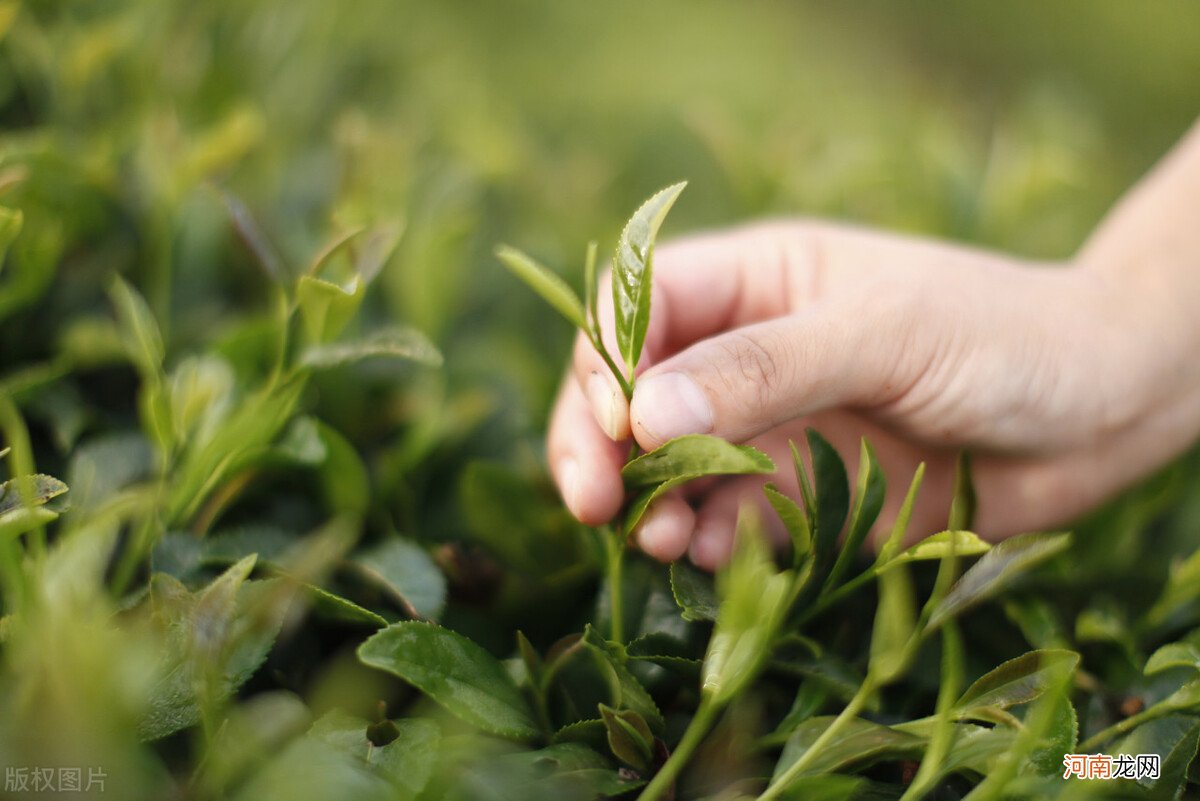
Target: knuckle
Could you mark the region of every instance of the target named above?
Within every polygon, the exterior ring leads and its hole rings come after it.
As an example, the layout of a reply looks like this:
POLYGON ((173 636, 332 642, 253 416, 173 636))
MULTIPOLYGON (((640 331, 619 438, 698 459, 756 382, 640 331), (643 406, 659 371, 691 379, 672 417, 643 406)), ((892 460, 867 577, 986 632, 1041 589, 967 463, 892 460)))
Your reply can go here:
POLYGON ((760 411, 769 405, 771 399, 776 393, 782 381, 782 360, 776 353, 773 347, 762 341, 760 337, 744 332, 732 332, 727 341, 722 343, 724 368, 719 373, 724 388, 732 397, 742 399, 749 407, 751 412, 760 411))

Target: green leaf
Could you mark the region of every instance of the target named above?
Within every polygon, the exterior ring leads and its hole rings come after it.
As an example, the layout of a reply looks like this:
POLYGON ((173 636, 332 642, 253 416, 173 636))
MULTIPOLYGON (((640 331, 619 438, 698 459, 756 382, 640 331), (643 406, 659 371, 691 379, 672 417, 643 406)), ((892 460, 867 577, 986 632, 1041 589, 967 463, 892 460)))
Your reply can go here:
POLYGON ((507 245, 498 245, 495 250, 495 254, 511 272, 523 281, 565 318, 577 328, 584 331, 589 330, 583 304, 573 290, 555 273, 523 252, 507 245))
POLYGON ((1186 667, 1200 671, 1200 646, 1193 642, 1175 642, 1163 646, 1156 650, 1147 661, 1143 672, 1147 675, 1158 673, 1175 667, 1186 667))
POLYGON ((247 207, 238 198, 227 192, 222 192, 222 198, 230 221, 243 244, 266 274, 275 281, 283 281, 285 272, 285 267, 276 249, 262 230, 247 207))
POLYGON ((412 361, 426 366, 439 367, 443 360, 439 351, 421 334, 413 329, 396 327, 378 331, 361 340, 313 345, 304 350, 299 361, 300 367, 319 370, 328 369, 375 357, 397 358, 412 361))
POLYGON ((598 341, 600 337, 598 310, 597 261, 598 243, 592 240, 588 245, 585 257, 584 274, 586 313, 588 325, 588 330, 591 334, 593 341, 598 341))
POLYGON ((606 730, 608 743, 613 755, 626 764, 641 772, 648 771, 653 760, 653 749, 654 737, 643 717, 633 710, 616 710, 604 704, 599 704, 599 710, 606 730))
POLYGON ((857 556, 880 512, 886 495, 886 476, 879 465, 872 446, 863 438, 860 443, 860 457, 853 505, 848 526, 847 536, 825 583, 826 592, 836 587, 857 556))
POLYGON ((653 266, 653 251, 657 234, 667 214, 687 183, 682 182, 661 190, 649 199, 634 213, 621 234, 614 258, 612 287, 618 347, 629 376, 632 377, 640 357, 649 323, 653 266))
POLYGON ((68 492, 68 486, 57 478, 42 474, 35 474, 30 476, 14 478, 0 484, 0 516, 24 507, 43 506, 52 500, 68 492))
POLYGON ((1188 768, 1195 758, 1200 744, 1200 720, 1193 716, 1173 715, 1143 724, 1118 743, 1109 753, 1115 755, 1156 754, 1160 756, 1160 774, 1157 780, 1146 778, 1136 780, 1143 792, 1137 797, 1166 801, 1179 798, 1186 782, 1188 768))
POLYGON ((806 513, 792 498, 781 492, 772 484, 766 484, 763 489, 768 501, 785 526, 793 546, 793 566, 797 566, 812 550, 812 535, 806 513))
POLYGON ((325 343, 337 337, 345 328, 357 312, 364 296, 365 286, 358 276, 353 276, 347 284, 341 285, 307 274, 297 281, 296 299, 309 343, 325 343))
POLYGON ((661 732, 664 726, 664 720, 660 711, 649 694, 628 669, 613 643, 607 641, 589 624, 585 629, 582 644, 596 657, 609 678, 612 703, 613 708, 632 710, 640 714, 654 731, 661 732))
POLYGON ((333 427, 317 420, 316 425, 327 455, 319 470, 319 474, 324 495, 331 511, 338 514, 350 514, 360 517, 366 514, 370 503, 371 485, 369 473, 354 445, 333 427))
POLYGON ((1068 533, 1026 534, 1010 538, 993 547, 963 575, 934 610, 927 626, 933 630, 942 622, 995 595, 1027 572, 1066 549, 1071 541, 1068 533))
POLYGON ((160 375, 165 352, 161 332, 151 310, 142 296, 120 277, 116 275, 110 285, 109 294, 117 314, 127 354, 144 377, 160 375))
POLYGON ((777 572, 754 507, 747 505, 740 511, 735 538, 734 554, 729 564, 718 576, 717 585, 720 604, 716 622, 704 659, 702 691, 718 708, 734 698, 753 681, 771 653, 776 637, 792 601, 793 577, 791 571, 777 572))
POLYGON ((914 593, 908 569, 901 565, 878 575, 879 599, 874 620, 870 650, 869 675, 879 682, 886 684, 899 676, 908 666, 915 650, 909 647, 916 631, 917 619, 914 593))
POLYGON ((358 657, 364 664, 392 673, 421 690, 455 716, 485 731, 510 739, 529 740, 538 737, 539 731, 530 708, 502 664, 481 647, 459 634, 430 624, 418 622, 401 622, 377 632, 358 648, 358 657))
POLYGON ((19 234, 23 226, 24 216, 21 210, 4 207, 0 207, 0 270, 2 270, 6 255, 13 242, 19 234))
POLYGON ((633 488, 647 486, 682 478, 694 478, 711 475, 764 474, 774 472, 775 466, 769 457, 752 447, 734 445, 718 437, 697 434, 684 436, 668 441, 658 448, 627 463, 621 472, 625 486, 633 488))
POLYGON ((877 569, 882 572, 895 566, 909 562, 941 559, 952 553, 957 557, 976 556, 987 552, 992 547, 971 531, 943 531, 928 537, 898 554, 877 569))
POLYGON ((678 606, 682 609, 683 619, 690 621, 715 621, 718 613, 718 602, 712 577, 683 562, 674 562, 670 568, 670 578, 672 593, 678 606))
POLYGON ((925 471, 925 464, 921 463, 915 472, 904 500, 899 510, 891 532, 880 551, 875 564, 880 565, 886 564, 900 552, 911 517, 913 508, 922 483, 925 471))
POLYGON ((363 554, 356 556, 352 561, 367 578, 389 592, 411 616, 435 621, 440 616, 445 604, 447 587, 444 575, 423 548, 408 540, 396 537, 363 554))
POLYGON ((815 513, 816 523, 814 534, 816 551, 819 555, 832 554, 837 548, 839 536, 845 523, 849 508, 849 482, 845 466, 840 456, 830 443, 814 429, 808 428, 806 434, 813 467, 813 486, 815 493, 816 509, 815 513))
POLYGON ((341 596, 315 585, 305 583, 305 589, 309 594, 314 614, 330 619, 380 628, 387 626, 388 622, 385 618, 341 596))
POLYGON ((955 707, 962 714, 976 708, 993 707, 1004 709, 1036 699, 1049 689, 1060 685, 1078 666, 1081 657, 1075 652, 1063 650, 1035 650, 1005 662, 975 681, 956 702, 955 707))
MULTIPOLYGON (((839 772, 851 766, 862 766, 883 759, 913 758, 921 753, 925 743, 924 738, 854 717, 825 746, 818 756, 806 767, 800 776, 839 772)), ((791 735, 775 767, 772 782, 776 781, 805 754, 817 739, 834 720, 830 715, 805 720, 791 735)))

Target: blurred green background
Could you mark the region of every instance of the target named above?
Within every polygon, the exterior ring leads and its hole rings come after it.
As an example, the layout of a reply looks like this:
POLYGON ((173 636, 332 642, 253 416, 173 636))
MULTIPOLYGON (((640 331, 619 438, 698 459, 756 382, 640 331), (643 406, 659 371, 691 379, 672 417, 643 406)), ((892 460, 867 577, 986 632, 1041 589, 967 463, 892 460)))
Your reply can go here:
MULTIPOLYGON (((491 249, 500 240, 520 245, 580 287, 585 246, 592 238, 609 248, 628 214, 651 192, 683 178, 691 182, 666 227, 668 236, 770 216, 814 215, 965 241, 1037 258, 1067 259, 1109 207, 1191 124, 1200 108, 1200 5, 1191 0, 973 3, 803 2, 397 2, 0 0, 0 204, 23 210, 26 226, 0 274, 0 397, 14 399, 27 418, 37 469, 70 478, 80 448, 137 427, 137 378, 116 342, 105 287, 119 273, 143 291, 166 337, 168 369, 199 350, 220 352, 249 387, 267 371, 274 282, 231 225, 223 193, 239 198, 259 223, 285 275, 297 276, 318 248, 352 225, 384 223, 402 232, 355 326, 407 323, 426 333, 446 355, 441 371, 372 363, 313 380, 305 408, 347 436, 369 469, 372 498, 365 540, 400 532, 429 545, 475 537, 501 553, 509 533, 536 532, 509 549, 545 551, 564 571, 579 558, 578 536, 545 483, 541 458, 544 421, 572 341, 568 326, 497 264, 491 249), (522 477, 503 498, 473 496, 467 466, 482 459, 522 477)), ((1171 504, 1193 495, 1192 470, 1180 470, 1090 524, 1113 546, 1078 549, 1070 578, 1052 591, 1079 611, 1099 585, 1126 601, 1149 603, 1173 555, 1193 550, 1200 510, 1171 504), (1177 524, 1157 524, 1154 559, 1140 559, 1147 525, 1166 509, 1177 524)), ((228 511, 231 522, 264 521, 302 532, 328 519, 307 478, 271 475, 228 511)), ((450 610, 449 621, 499 652, 511 647, 510 628, 489 626, 479 610, 450 610)), ((571 627, 524 609, 511 620, 547 640, 571 627)))

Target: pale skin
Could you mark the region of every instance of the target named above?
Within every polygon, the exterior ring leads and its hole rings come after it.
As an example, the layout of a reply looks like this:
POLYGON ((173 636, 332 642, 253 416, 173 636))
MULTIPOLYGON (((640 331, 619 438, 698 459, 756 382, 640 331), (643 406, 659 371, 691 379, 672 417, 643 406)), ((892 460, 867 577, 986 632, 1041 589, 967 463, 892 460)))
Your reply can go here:
MULTIPOLYGON (((809 220, 773 222, 687 238, 660 246, 655 256, 651 327, 631 404, 587 340, 580 338, 551 419, 547 450, 553 475, 571 512, 585 524, 611 522, 625 501, 619 474, 633 439, 646 451, 684 433, 707 433, 759 447, 788 468, 788 439, 802 441, 806 426, 818 428, 846 458, 852 476, 861 436, 872 441, 890 484, 878 531, 888 528, 917 463, 927 463, 926 478, 910 531, 920 537, 945 527, 957 451, 971 450, 978 500, 975 529, 990 540, 1065 525, 1173 459, 1200 437, 1200 122, 1161 163, 1117 204, 1074 257, 1064 263, 1041 263, 951 244, 809 220)), ((643 551, 665 562, 685 557, 711 570, 728 560, 737 510, 744 500, 762 504, 761 477, 702 482, 659 500, 633 535, 643 551)), ((611 295, 604 282, 600 296, 606 339, 612 341, 611 295)), ((769 478, 795 497, 799 492, 789 468, 769 478)))

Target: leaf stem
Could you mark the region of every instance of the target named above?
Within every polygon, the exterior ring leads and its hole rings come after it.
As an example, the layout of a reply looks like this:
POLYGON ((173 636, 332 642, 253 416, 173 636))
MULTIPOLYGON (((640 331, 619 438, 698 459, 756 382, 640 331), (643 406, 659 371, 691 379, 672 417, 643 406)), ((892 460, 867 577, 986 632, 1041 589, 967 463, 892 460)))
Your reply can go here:
POLYGON ((632 379, 627 380, 618 367, 605 346, 601 338, 597 332, 589 332, 591 340, 593 345, 617 380, 627 401, 632 401, 633 387, 632 379))
POLYGON ((704 695, 695 715, 689 723, 679 743, 658 772, 638 797, 638 801, 655 801, 664 795, 670 789, 696 749, 710 730, 720 710, 719 705, 709 701, 711 696, 704 695))
POLYGON ((875 683, 869 674, 847 705, 805 752, 758 797, 758 801, 770 801, 779 797, 794 780, 802 774, 804 770, 812 764, 820 753, 833 739, 863 708, 875 688, 875 683))
POLYGON ((1123 719, 1097 733, 1080 744, 1078 750, 1083 753, 1099 747, 1103 743, 1128 732, 1139 725, 1153 719, 1160 717, 1170 711, 1152 706, 1151 707, 1129 717, 1123 719))

